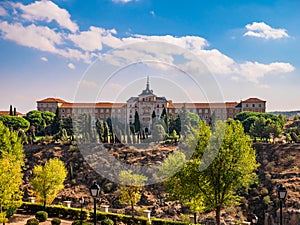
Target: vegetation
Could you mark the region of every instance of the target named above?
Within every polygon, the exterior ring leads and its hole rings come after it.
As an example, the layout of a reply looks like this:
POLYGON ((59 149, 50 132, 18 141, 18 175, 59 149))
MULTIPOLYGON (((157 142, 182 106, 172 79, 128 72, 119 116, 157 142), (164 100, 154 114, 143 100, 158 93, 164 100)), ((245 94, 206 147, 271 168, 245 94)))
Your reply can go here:
POLYGON ((120 202, 122 203, 126 203, 130 204, 131 207, 132 217, 134 217, 134 205, 138 203, 140 201, 141 195, 142 187, 144 183, 147 179, 145 176, 137 174, 133 174, 132 171, 125 171, 125 170, 120 172, 119 176, 120 184, 118 188, 118 189, 120 196, 120 202))
POLYGON ((6 222, 6 217, 11 216, 14 212, 22 203, 22 198, 23 194, 20 190, 20 186, 22 185, 22 179, 23 175, 22 173, 22 169, 24 157, 21 141, 16 132, 11 131, 0 122, 0 185, 0 218, 2 223, 6 222))
POLYGON ((255 181, 256 175, 254 172, 258 166, 256 162, 256 155, 249 136, 244 134, 243 128, 240 122, 232 120, 228 120, 227 122, 217 121, 214 126, 216 130, 211 134, 205 123, 201 121, 198 135, 197 146, 194 154, 191 159, 184 166, 180 171, 166 181, 166 185, 169 191, 174 198, 179 199, 184 203, 189 205, 192 211, 215 210, 216 214, 216 221, 218 225, 220 224, 220 212, 222 207, 237 204, 240 199, 237 191, 248 186, 255 181))
POLYGON ((4 115, 0 116, 0 121, 7 127, 15 131, 18 131, 19 129, 26 130, 28 129, 30 124, 27 120, 22 117, 13 116, 9 115, 4 115))
POLYGON ((56 158, 52 159, 50 159, 44 166, 38 165, 34 167, 34 176, 31 182, 32 185, 35 192, 37 196, 37 199, 41 201, 43 204, 45 208, 46 204, 51 204, 54 199, 60 190, 64 187, 63 183, 67 175, 67 171, 63 163, 63 162, 56 158))
POLYGON ((282 134, 284 125, 286 120, 286 118, 281 115, 278 116, 266 113, 250 112, 241 112, 235 116, 235 120, 239 120, 242 124, 246 133, 251 135, 255 140, 258 138, 261 140, 269 141, 271 139, 279 137, 282 134))
POLYGON ((38 225, 39 224, 39 220, 38 220, 35 218, 30 218, 32 219, 28 219, 26 223, 26 225, 38 225))
POLYGON ((61 219, 57 218, 53 218, 51 221, 51 225, 60 225, 61 223, 61 219))
POLYGON ((38 221, 39 219, 39 222, 45 222, 48 218, 48 213, 44 211, 38 211, 37 213, 36 211, 35 217, 38 221))

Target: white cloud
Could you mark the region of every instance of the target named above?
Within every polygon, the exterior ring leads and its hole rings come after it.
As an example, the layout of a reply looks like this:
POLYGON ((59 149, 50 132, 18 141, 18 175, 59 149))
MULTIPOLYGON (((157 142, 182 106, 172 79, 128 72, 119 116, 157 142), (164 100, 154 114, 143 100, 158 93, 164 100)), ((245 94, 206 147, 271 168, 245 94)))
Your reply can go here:
POLYGON ((21 14, 22 17, 30 21, 44 21, 48 22, 55 21, 62 27, 67 29, 75 33, 78 29, 78 25, 70 19, 71 16, 67 10, 61 8, 57 5, 51 1, 45 0, 41 0, 43 1, 35 1, 35 2, 28 5, 24 5, 21 3, 17 3, 13 4, 14 7, 22 10, 23 14, 21 14))
POLYGON ((68 69, 69 68, 73 70, 76 68, 74 64, 73 63, 69 63, 68 65, 68 69))
POLYGON ((88 31, 83 31, 78 34, 70 34, 69 36, 70 40, 72 40, 75 45, 82 49, 86 51, 89 51, 102 50, 102 44, 104 44, 110 47, 116 47, 116 46, 121 44, 121 40, 113 36, 113 34, 117 34, 115 29, 110 30, 106 30, 102 28, 98 27, 91 26, 88 31))
POLYGON ((98 88, 98 84, 96 82, 84 80, 82 80, 79 82, 79 86, 89 88, 98 88))
POLYGON ((49 60, 45 57, 41 57, 40 59, 45 62, 47 62, 49 60))
POLYGON ((295 70, 295 69, 290 63, 276 62, 268 64, 263 64, 256 62, 246 62, 244 63, 239 65, 239 67, 238 72, 248 80, 257 83, 260 81, 258 80, 262 78, 266 75, 276 75, 278 74, 291 72, 295 70))
POLYGON ((2 7, 0 5, 0 16, 4 16, 8 14, 7 13, 6 10, 2 7))
POLYGON ((4 39, 14 41, 19 44, 24 46, 31 47, 44 51, 55 53, 57 52, 56 49, 55 44, 59 44, 62 43, 62 38, 61 34, 57 33, 49 28, 42 26, 37 26, 33 24, 26 27, 19 23, 14 24, 10 24, 5 21, 0 23, 0 29, 2 32, 2 36, 4 39))
POLYGON ((285 38, 289 37, 289 36, 285 29, 278 28, 278 29, 272 27, 268 25, 263 22, 253 22, 252 24, 248 24, 245 26, 248 31, 243 35, 245 36, 249 36, 266 39, 278 39, 285 38))

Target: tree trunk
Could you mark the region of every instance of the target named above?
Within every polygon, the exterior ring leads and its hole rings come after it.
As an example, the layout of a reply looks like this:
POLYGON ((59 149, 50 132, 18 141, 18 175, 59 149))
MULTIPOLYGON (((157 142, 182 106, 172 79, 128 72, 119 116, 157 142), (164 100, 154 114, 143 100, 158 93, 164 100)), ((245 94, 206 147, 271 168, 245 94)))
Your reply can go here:
POLYGON ((216 213, 215 217, 216 221, 216 225, 220 225, 220 220, 221 208, 219 205, 216 209, 216 213))
POLYGON ((134 218, 134 205, 135 204, 131 203, 131 208, 132 218, 134 218))

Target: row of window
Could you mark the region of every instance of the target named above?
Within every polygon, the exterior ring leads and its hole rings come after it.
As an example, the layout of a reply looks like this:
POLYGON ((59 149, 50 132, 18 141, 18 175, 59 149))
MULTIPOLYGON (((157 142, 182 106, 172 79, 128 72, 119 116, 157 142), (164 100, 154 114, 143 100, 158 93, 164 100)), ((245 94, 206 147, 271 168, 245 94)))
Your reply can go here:
POLYGON ((65 112, 67 113, 71 113, 73 111, 73 112, 84 113, 105 113, 103 112, 107 113, 111 113, 109 112, 116 113, 120 113, 123 111, 120 109, 99 109, 85 108, 81 109, 83 108, 74 108, 73 107, 71 112, 71 109, 69 108, 65 109, 61 109, 62 114, 63 113, 65 112))
MULTIPOLYGON (((255 108, 256 106, 256 104, 252 104, 252 107, 255 108)), ((258 107, 261 108, 262 106, 262 104, 258 104, 258 107)), ((249 106, 249 104, 246 104, 247 109, 249 106)), ((251 104, 250 103, 250 105, 251 105, 251 104)))

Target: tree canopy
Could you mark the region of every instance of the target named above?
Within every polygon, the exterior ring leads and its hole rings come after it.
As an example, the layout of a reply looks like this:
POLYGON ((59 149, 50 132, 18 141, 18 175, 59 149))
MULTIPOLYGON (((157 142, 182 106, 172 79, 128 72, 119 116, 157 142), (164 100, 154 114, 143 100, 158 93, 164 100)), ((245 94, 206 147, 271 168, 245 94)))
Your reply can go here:
POLYGON ((131 170, 127 171, 124 170, 120 172, 119 177, 120 183, 118 187, 118 191, 120 195, 120 202, 123 203, 129 203, 131 207, 132 214, 132 218, 134 215, 134 205, 135 205, 140 201, 141 197, 141 195, 142 187, 145 181, 147 181, 147 177, 137 174, 133 174, 131 170))
POLYGON ((23 178, 22 170, 24 155, 22 146, 21 141, 16 132, 11 131, 0 122, 0 185, 0 219, 2 223, 6 222, 5 217, 10 215, 14 210, 22 204, 22 199, 23 193, 19 190, 22 183, 22 176, 23 178))
MULTIPOLYGON (((220 224, 220 212, 223 207, 238 203, 240 199, 237 191, 248 186, 255 181, 256 177, 255 171, 259 165, 256 162, 256 153, 252 147, 252 143, 250 137, 244 133, 243 128, 240 122, 231 119, 226 122, 218 121, 214 125, 215 130, 212 134, 207 126, 203 121, 200 125, 195 152, 191 158, 183 167, 180 171, 166 181, 166 185, 172 196, 180 200, 184 203, 188 204, 193 211, 212 210, 216 211, 216 220, 218 225, 220 224)), ((182 159, 182 155, 177 158, 182 159)))
POLYGON ((35 166, 33 171, 34 175, 33 180, 32 178, 31 183, 35 192, 37 196, 37 200, 42 202, 44 206, 47 204, 51 204, 54 199, 60 190, 64 187, 63 183, 67 175, 67 171, 62 161, 61 161, 57 158, 53 158, 48 161, 44 166, 40 165, 35 166))

